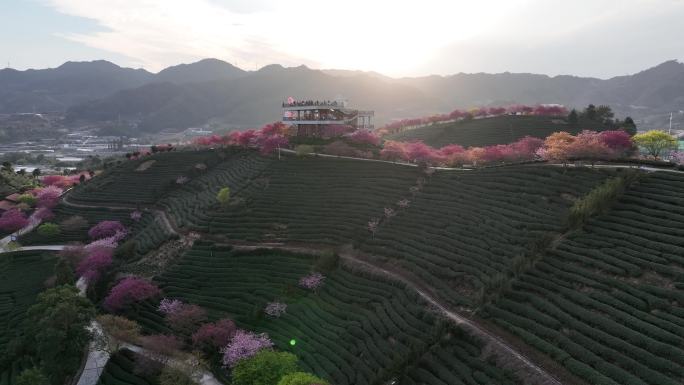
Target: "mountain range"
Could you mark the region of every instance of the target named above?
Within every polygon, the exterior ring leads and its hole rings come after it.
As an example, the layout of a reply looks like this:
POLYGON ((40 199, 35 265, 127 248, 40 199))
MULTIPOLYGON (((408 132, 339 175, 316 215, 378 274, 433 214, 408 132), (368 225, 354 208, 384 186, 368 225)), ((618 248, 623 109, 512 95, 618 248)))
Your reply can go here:
POLYGON ((298 99, 334 99, 342 95, 355 107, 376 110, 376 126, 394 119, 448 112, 453 109, 487 105, 554 103, 580 108, 590 103, 611 105, 618 116, 633 116, 642 128, 663 127, 671 111, 676 113, 676 122, 684 117, 684 63, 669 61, 635 74, 605 79, 570 76, 551 76, 525 73, 473 74, 395 78, 372 72, 337 70, 315 70, 303 66, 286 68, 279 65, 269 65, 256 71, 245 71, 225 62, 215 59, 206 59, 195 63, 172 66, 155 74, 142 69, 123 68, 107 61, 69 62, 53 69, 19 71, 11 69, 0 70, 0 113, 43 111, 57 111, 66 113, 67 122, 96 122, 123 119, 136 122, 142 132, 155 132, 167 129, 175 130, 202 125, 211 120, 233 127, 257 126, 280 118, 280 103, 290 95, 298 99))

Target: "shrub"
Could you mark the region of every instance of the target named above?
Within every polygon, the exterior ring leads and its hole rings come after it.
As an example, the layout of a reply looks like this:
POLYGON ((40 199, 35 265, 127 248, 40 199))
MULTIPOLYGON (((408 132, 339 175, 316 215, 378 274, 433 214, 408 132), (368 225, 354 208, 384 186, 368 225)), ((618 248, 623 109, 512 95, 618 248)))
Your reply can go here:
POLYGON ((137 248, 137 242, 133 240, 128 240, 118 247, 115 252, 115 257, 125 260, 131 259, 135 256, 135 252, 137 248))
POLYGON ((228 203, 230 198, 230 188, 228 187, 222 187, 217 194, 217 199, 221 205, 225 207, 228 203))
POLYGON ((278 352, 270 350, 266 350, 260 352, 252 357, 241 361, 232 369, 232 385, 270 385, 277 384, 280 379, 285 375, 297 372, 297 358, 294 354, 286 352, 278 352))
POLYGON ((37 202, 37 198, 34 196, 30 194, 23 194, 19 196, 18 201, 18 202, 27 204, 27 205, 31 207, 35 206, 37 202))
POLYGON ((230 343, 221 351, 223 354, 223 364, 230 367, 234 367, 239 361, 253 356, 263 349, 269 349, 274 345, 266 333, 258 334, 253 333, 242 330, 237 330, 230 343))
POLYGON ((55 285, 58 286, 67 284, 69 285, 74 284, 75 280, 74 272, 71 263, 65 258, 59 258, 56 264, 54 269, 55 277, 55 285))
POLYGON ((98 335, 96 340, 99 348, 112 354, 116 353, 122 347, 124 343, 137 343, 140 337, 141 328, 136 322, 120 316, 105 314, 97 317, 97 320, 102 329, 102 333, 98 335))
POLYGON ((356 150, 352 147, 343 141, 339 140, 334 142, 323 147, 323 153, 336 156, 355 156, 356 150))
POLYGON ((228 318, 219 320, 214 323, 208 323, 201 326, 192 336, 193 345, 201 350, 208 351, 221 348, 227 346, 236 332, 236 324, 228 318))
POLYGON ((167 365, 161 372, 159 379, 159 385, 197 385, 198 383, 192 379, 192 377, 181 370, 172 366, 167 365))
POLYGON ((60 223, 61 228, 67 231, 83 231, 87 229, 88 225, 88 221, 84 218, 80 216, 71 216, 60 223))
POLYGON ((39 234, 44 237, 54 237, 59 235, 61 231, 59 226, 57 224, 53 223, 44 223, 39 226, 37 230, 38 234, 39 234))
POLYGON ((18 385, 51 385, 49 380, 40 368, 31 368, 23 371, 17 376, 15 384, 18 385))
POLYGON ((97 224, 91 228, 88 232, 89 237, 95 240, 115 236, 116 234, 123 233, 125 234, 127 231, 125 227, 121 222, 117 221, 102 221, 97 224))
POLYGON ((328 273, 332 272, 338 265, 339 261, 339 257, 336 253, 330 252, 325 252, 318 257, 313 267, 317 271, 328 273))
POLYGON ((299 156, 304 156, 314 152, 314 147, 310 145, 302 144, 301 145, 297 145, 295 148, 296 155, 299 156))
POLYGON ((183 345, 181 341, 177 337, 170 335, 156 334, 158 335, 152 335, 141 337, 140 342, 142 346, 152 353, 157 360, 164 363, 168 361, 168 359, 178 354, 183 345))
POLYGON ((159 288, 155 285, 146 280, 135 277, 128 277, 123 279, 115 286, 111 290, 109 294, 105 299, 104 306, 107 310, 114 312, 120 311, 135 303, 157 296, 160 292, 159 288))
POLYGON ((277 385, 329 385, 328 382, 312 374, 304 372, 295 372, 286 375, 281 378, 277 385))
POLYGON ((581 226, 590 217, 603 212, 607 210, 610 206, 624 191, 631 181, 621 177, 614 177, 607 180, 580 199, 576 201, 570 209, 568 220, 569 226, 575 228, 581 226))

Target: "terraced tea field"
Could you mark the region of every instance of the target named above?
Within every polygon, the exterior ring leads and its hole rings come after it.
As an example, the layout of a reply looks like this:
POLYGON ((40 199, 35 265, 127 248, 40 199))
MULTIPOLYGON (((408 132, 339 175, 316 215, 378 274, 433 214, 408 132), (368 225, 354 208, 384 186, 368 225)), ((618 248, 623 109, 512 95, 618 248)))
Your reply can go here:
POLYGON ((315 158, 309 157, 301 158, 289 157, 279 161, 274 161, 246 191, 237 194, 235 203, 225 209, 205 210, 195 221, 208 231, 224 235, 230 239, 252 241, 272 241, 307 242, 338 245, 365 238, 368 233, 366 227, 371 217, 379 215, 383 209, 405 196, 420 174, 417 168, 374 162, 362 162, 346 159, 315 158))
POLYGON ((227 155, 220 151, 204 150, 200 151, 184 151, 154 154, 135 161, 125 161, 121 164, 106 170, 104 174, 83 185, 77 186, 69 195, 69 200, 75 203, 97 205, 103 203, 128 205, 146 205, 153 204, 168 192, 180 186, 176 181, 180 177, 185 177, 191 179, 204 173, 221 162, 227 155))
POLYGON ((684 383, 684 175, 656 173, 643 178, 616 203, 610 212, 590 221, 581 232, 571 235, 545 256, 533 269, 516 281, 503 299, 486 308, 486 314, 495 322, 523 338, 527 343, 545 353, 591 384, 647 384, 674 385, 684 383))
MULTIPOLYGON (((323 286, 316 294, 297 288, 298 279, 312 270, 313 257, 274 251, 233 252, 206 244, 198 244, 158 279, 165 295, 201 305, 209 309, 212 317, 230 316, 238 321, 239 326, 268 333, 281 350, 291 351, 300 357, 303 368, 329 379, 337 385, 382 383, 396 378, 398 383, 445 384, 516 384, 509 374, 486 362, 479 344, 447 326, 430 312, 414 291, 340 266, 327 275, 323 286), (269 302, 275 300, 288 303, 286 314, 277 319, 254 315, 269 302), (288 344, 291 339, 296 339, 296 346, 288 344)), ((162 320, 150 304, 139 320, 148 330, 165 331, 162 320)))
POLYGON ((559 131, 567 131, 574 134, 582 130, 588 129, 600 131, 605 128, 599 123, 582 119, 577 125, 568 125, 564 117, 524 116, 502 116, 496 117, 433 125, 406 131, 389 136, 387 139, 403 141, 421 140, 434 147, 440 147, 450 144, 458 144, 466 147, 491 145, 511 143, 526 136, 544 138, 554 132, 559 131))
POLYGON ((407 209, 397 209, 397 215, 382 223, 374 237, 368 237, 360 248, 367 253, 385 257, 435 288, 439 296, 456 306, 474 307, 476 294, 493 278, 509 270, 514 257, 530 252, 536 244, 563 231, 566 216, 573 199, 583 195, 606 178, 607 173, 588 169, 564 169, 548 167, 507 167, 470 172, 438 172, 432 176, 424 188, 413 197, 407 209))
POLYGON ((218 191, 224 187, 229 187, 234 201, 239 201, 245 197, 262 188, 267 179, 262 176, 266 169, 272 166, 273 162, 270 158, 262 157, 253 152, 245 151, 229 157, 209 171, 195 178, 178 188, 168 193, 158 204, 166 209, 179 227, 185 227, 197 230, 206 231, 208 213, 219 208, 216 196, 218 191))
MULTIPOLYGON (((33 304, 38 294, 45 289, 44 283, 47 278, 53 274, 53 269, 56 259, 52 253, 37 251, 26 251, 0 254, 0 357, 5 353, 9 342, 22 330, 22 324, 25 319, 27 309, 33 304)), ((23 370, 32 366, 31 362, 27 359, 22 358, 18 359, 14 358, 7 366, 0 366, 0 385, 14 385, 16 376, 23 370)))

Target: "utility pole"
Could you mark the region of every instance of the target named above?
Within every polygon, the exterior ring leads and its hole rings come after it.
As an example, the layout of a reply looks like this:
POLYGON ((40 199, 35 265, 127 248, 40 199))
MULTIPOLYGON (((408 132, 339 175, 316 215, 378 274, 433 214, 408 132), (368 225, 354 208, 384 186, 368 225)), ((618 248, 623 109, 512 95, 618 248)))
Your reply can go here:
POLYGON ((672 124, 673 114, 671 111, 669 121, 669 129, 668 134, 672 135, 672 124))

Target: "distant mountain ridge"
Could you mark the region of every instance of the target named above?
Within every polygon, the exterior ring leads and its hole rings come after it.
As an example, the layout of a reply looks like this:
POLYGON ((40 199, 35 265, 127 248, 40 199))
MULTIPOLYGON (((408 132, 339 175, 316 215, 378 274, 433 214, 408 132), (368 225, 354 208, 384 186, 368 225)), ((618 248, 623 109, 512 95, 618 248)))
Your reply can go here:
POLYGON ((122 118, 139 122, 140 130, 152 132, 164 129, 178 129, 206 123, 210 118, 238 126, 255 126, 280 118, 280 102, 289 96, 305 99, 332 99, 342 94, 356 107, 376 110, 376 125, 393 119, 443 113, 453 109, 485 105, 559 103, 571 107, 583 107, 590 103, 611 105, 620 117, 629 115, 642 120, 642 125, 662 125, 668 112, 684 110, 684 63, 669 61, 636 74, 603 80, 595 78, 514 73, 487 74, 483 73, 403 78, 392 78, 373 72, 337 70, 314 70, 304 66, 285 68, 279 65, 269 65, 257 71, 244 71, 228 63, 215 59, 206 59, 195 63, 172 66, 156 74, 139 69, 123 68, 105 61, 67 63, 55 69, 18 71, 9 69, 0 70, 0 113, 48 110, 67 111, 70 121, 101 121, 122 118))

